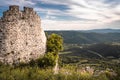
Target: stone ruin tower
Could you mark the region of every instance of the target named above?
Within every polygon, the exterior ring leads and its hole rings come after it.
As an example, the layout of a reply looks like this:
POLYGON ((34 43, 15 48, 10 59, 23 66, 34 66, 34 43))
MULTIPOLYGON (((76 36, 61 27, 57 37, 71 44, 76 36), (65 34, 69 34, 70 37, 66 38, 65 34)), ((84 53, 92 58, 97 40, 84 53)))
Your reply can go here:
POLYGON ((4 12, 3 13, 3 17, 1 17, 0 22, 0 61, 6 64, 16 64, 20 62, 27 62, 31 60, 32 59, 36 59, 40 56, 44 54, 46 49, 46 37, 44 32, 40 26, 41 25, 41 21, 40 18, 33 9, 34 8, 24 7, 24 10, 22 11, 19 10, 19 6, 13 5, 8 8, 10 9, 4 12))

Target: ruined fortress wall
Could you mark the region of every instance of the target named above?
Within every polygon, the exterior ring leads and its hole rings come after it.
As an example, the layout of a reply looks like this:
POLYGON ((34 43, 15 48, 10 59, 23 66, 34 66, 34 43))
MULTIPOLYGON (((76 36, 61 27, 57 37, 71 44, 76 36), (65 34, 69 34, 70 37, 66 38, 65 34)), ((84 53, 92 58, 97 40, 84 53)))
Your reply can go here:
POLYGON ((31 60, 32 59, 37 59, 39 56, 44 54, 46 49, 46 39, 45 34, 41 27, 39 26, 41 25, 40 18, 32 8, 24 7, 24 10, 22 11, 19 10, 19 6, 17 6, 13 5, 15 6, 10 6, 8 10, 3 13, 3 17, 0 20, 0 61, 10 64, 22 62, 27 62, 31 60))

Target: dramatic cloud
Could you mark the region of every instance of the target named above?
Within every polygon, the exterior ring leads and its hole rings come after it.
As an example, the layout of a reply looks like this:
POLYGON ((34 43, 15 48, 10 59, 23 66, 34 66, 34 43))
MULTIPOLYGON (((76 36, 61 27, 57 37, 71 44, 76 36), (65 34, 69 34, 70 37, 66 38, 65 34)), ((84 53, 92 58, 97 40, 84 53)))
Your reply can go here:
POLYGON ((120 29, 120 24, 119 26, 120 20, 120 0, 2 0, 0 4, 0 6, 3 6, 1 10, 2 12, 5 7, 5 6, 10 5, 16 5, 14 4, 21 6, 21 7, 26 6, 34 7, 34 10, 41 16, 42 22, 42 27, 47 30, 71 30, 92 29, 107 28, 111 28, 120 29))

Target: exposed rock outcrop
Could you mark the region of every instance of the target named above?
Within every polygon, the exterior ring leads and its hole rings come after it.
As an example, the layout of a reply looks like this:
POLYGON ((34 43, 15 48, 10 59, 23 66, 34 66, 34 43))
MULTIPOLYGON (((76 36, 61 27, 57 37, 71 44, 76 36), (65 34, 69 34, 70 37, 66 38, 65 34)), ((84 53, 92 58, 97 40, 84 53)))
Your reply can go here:
POLYGON ((46 48, 46 38, 45 34, 40 25, 41 25, 41 21, 40 18, 33 9, 34 8, 24 7, 24 10, 22 11, 19 10, 19 6, 13 5, 9 7, 9 10, 8 10, 3 13, 3 17, 0 20, 0 61, 6 63, 11 64, 16 63, 14 64, 21 62, 27 62, 31 60, 32 59, 37 59, 40 55, 44 55, 46 48))

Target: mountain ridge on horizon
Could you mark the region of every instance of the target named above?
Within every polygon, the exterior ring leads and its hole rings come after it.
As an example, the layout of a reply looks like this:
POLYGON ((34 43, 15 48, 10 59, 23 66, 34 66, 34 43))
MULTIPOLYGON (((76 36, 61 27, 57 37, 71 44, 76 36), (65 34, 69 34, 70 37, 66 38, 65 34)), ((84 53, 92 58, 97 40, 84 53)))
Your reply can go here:
POLYGON ((44 31, 48 33, 47 34, 55 33, 61 35, 63 38, 65 43, 72 44, 87 44, 100 43, 104 43, 108 42, 106 43, 111 42, 120 42, 120 32, 119 31, 117 32, 118 31, 114 32, 116 31, 112 32, 114 31, 108 32, 109 31, 103 32, 96 32, 98 33, 93 32, 89 32, 75 31, 44 31))
POLYGON ((106 29, 97 29, 85 30, 44 30, 47 31, 59 31, 57 32, 62 31, 74 31, 87 33, 120 33, 120 29, 112 29, 108 28, 106 29))

